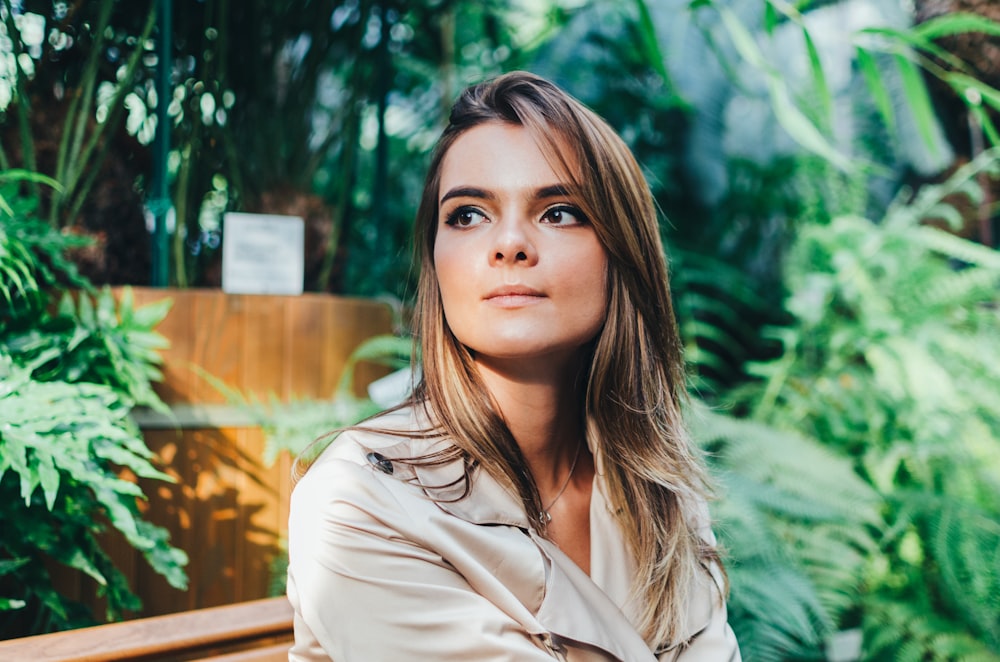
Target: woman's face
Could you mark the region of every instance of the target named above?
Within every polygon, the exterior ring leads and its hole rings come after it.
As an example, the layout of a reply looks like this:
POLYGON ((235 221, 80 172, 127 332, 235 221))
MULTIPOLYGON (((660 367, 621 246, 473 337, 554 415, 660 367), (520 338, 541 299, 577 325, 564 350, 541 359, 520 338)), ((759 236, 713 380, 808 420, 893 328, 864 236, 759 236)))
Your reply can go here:
POLYGON ((456 338, 475 353, 478 362, 487 359, 570 359, 599 332, 607 316, 606 253, 590 223, 579 210, 571 184, 553 170, 527 130, 514 124, 494 122, 474 127, 460 136, 448 151, 441 166, 436 240, 433 257, 446 319, 456 338))

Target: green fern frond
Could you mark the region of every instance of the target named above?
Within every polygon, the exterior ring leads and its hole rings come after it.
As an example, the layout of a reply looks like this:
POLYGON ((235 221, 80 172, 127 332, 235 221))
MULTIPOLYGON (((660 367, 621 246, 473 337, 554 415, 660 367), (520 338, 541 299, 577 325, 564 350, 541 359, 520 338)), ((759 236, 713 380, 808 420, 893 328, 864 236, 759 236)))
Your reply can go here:
POLYGON ((810 580, 787 565, 777 564, 751 566, 735 564, 730 571, 731 591, 730 610, 739 617, 734 620, 740 624, 737 635, 745 659, 769 659, 782 660, 821 647, 824 636, 830 630, 830 624, 825 622, 823 609, 816 599, 810 580), (761 609, 759 605, 769 605, 770 609, 761 609))
POLYGON ((996 271, 1000 271, 1000 252, 975 242, 957 236, 932 226, 922 225, 908 230, 908 236, 915 244, 942 256, 996 271))
POLYGON ((687 417, 693 436, 708 452, 708 457, 724 496, 716 505, 717 531, 724 548, 729 550, 731 593, 730 601, 743 652, 747 659, 793 659, 813 657, 821 653, 825 636, 837 625, 842 614, 857 602, 865 556, 878 549, 872 533, 880 528, 876 494, 854 473, 851 463, 801 435, 719 413, 695 404, 687 417))
POLYGON ((975 512, 974 504, 962 503, 951 503, 928 514, 930 529, 930 545, 938 564, 944 595, 952 610, 977 627, 983 640, 1000 649, 1000 524, 997 520, 998 513, 975 512))
MULTIPOLYGON (((823 509, 829 509, 828 516, 848 516, 853 520, 861 518, 871 522, 878 520, 873 507, 875 496, 870 487, 856 475, 851 465, 820 444, 796 433, 782 430, 753 421, 733 418, 702 408, 695 408, 687 419, 695 437, 712 452, 711 458, 715 464, 738 470, 740 478, 772 486, 796 498, 801 509, 812 498, 824 504, 823 509)), ((767 492, 763 488, 759 494, 763 499, 767 492)))
POLYGON ((892 600, 883 597, 872 600, 864 625, 866 658, 875 660, 890 659, 899 662, 906 660, 941 662, 959 662, 965 660, 975 660, 983 662, 1000 662, 1000 656, 994 648, 970 635, 963 633, 957 623, 936 616, 919 601, 892 600))
POLYGON ((985 172, 995 175, 1000 165, 1000 149, 993 148, 983 152, 972 161, 962 166, 947 180, 941 184, 924 186, 918 191, 916 196, 911 196, 911 191, 903 189, 893 202, 889 205, 882 222, 888 228, 916 226, 926 219, 934 217, 936 208, 949 196, 963 196, 973 204, 978 205, 983 195, 976 179, 980 173, 985 172))
POLYGON ((943 274, 909 304, 932 308, 940 308, 956 301, 969 302, 970 305, 979 305, 983 303, 996 300, 998 288, 1000 288, 1000 271, 989 270, 980 268, 970 268, 943 274))
POLYGON ((695 368, 700 386, 716 391, 722 385, 736 383, 742 378, 741 364, 763 353, 759 328, 768 318, 770 307, 759 294, 749 287, 745 275, 732 265, 687 251, 675 248, 672 254, 672 284, 674 303, 687 360, 695 368))

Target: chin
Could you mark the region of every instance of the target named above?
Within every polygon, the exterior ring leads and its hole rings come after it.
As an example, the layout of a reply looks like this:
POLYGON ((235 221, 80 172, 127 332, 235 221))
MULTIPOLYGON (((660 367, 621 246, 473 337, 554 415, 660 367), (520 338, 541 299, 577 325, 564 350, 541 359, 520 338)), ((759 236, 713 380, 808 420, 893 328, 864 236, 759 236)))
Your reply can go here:
POLYGON ((495 341, 487 343, 477 343, 473 345, 466 345, 477 360, 522 361, 538 362, 540 365, 547 361, 563 362, 574 357, 581 357, 589 341, 560 344, 544 343, 538 343, 536 338, 528 342, 524 341, 514 342, 495 341))

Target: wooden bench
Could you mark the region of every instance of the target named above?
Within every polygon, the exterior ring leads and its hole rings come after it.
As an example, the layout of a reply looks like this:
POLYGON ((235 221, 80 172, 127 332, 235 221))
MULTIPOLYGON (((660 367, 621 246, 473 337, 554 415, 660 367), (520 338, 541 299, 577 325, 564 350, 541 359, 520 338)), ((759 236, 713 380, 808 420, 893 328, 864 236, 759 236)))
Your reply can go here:
POLYGON ((285 662, 292 639, 292 609, 286 598, 280 597, 160 616, 4 641, 0 641, 0 660, 7 662, 91 662, 111 661, 180 662, 197 660, 216 662, 285 662))

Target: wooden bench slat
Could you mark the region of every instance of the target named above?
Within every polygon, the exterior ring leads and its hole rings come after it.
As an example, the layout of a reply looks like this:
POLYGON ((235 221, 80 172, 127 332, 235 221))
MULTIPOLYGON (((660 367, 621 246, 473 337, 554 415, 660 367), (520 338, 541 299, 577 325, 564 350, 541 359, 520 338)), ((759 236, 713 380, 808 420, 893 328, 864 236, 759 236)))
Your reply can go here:
POLYGON ((292 637, 292 609, 286 598, 281 597, 141 619, 0 642, 0 661, 56 662, 105 662, 125 660, 199 659, 198 653, 204 651, 202 657, 237 648, 263 644, 269 647, 283 646, 286 652, 292 637))
POLYGON ((286 662, 288 658, 288 652, 291 645, 290 641, 270 646, 231 653, 201 659, 200 662, 286 662))

